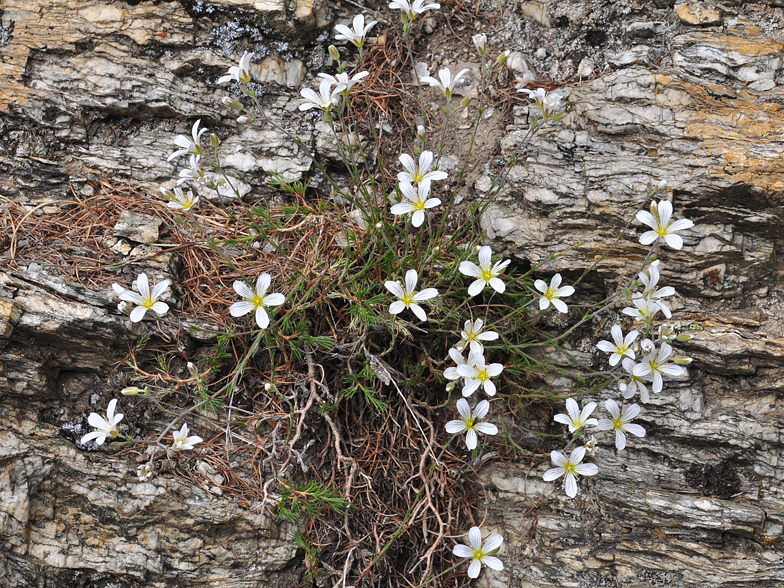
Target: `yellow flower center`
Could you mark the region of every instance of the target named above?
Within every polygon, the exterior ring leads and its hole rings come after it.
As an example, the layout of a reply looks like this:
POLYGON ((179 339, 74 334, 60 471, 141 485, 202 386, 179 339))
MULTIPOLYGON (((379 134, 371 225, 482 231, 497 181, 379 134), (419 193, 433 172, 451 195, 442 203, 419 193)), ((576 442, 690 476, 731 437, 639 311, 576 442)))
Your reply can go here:
POLYGON ((256 293, 255 293, 253 297, 250 301, 253 305, 255 309, 259 308, 264 306, 264 297, 260 296, 256 293))
POLYGON ((575 465, 570 462, 567 462, 564 467, 564 471, 565 475, 571 474, 576 475, 577 473, 575 469, 575 465))
POLYGON ((544 294, 544 296, 546 299, 551 301, 553 298, 557 298, 557 290, 549 286, 544 294))
POLYGON ((477 560, 481 562, 486 555, 481 548, 473 551, 472 559, 477 560))
POLYGON ((488 282, 494 277, 491 269, 489 268, 487 269, 483 269, 481 273, 481 279, 486 282, 488 282))
POLYGON ((413 177, 415 182, 418 183, 422 182, 423 178, 423 177, 419 170, 417 169, 414 174, 413 177))
POLYGON ((474 429, 474 418, 475 417, 471 416, 466 419, 463 419, 464 422, 468 431, 474 429))
POLYGON ((412 303, 414 303, 414 296, 411 294, 405 293, 403 297, 402 296, 402 301, 406 307, 407 308, 409 308, 412 303))
POLYGON ((487 371, 487 369, 482 369, 484 370, 477 370, 478 372, 476 379, 481 380, 479 381, 483 383, 490 379, 490 377, 487 371))
POLYGON ((413 203, 415 210, 420 211, 424 211, 425 209, 425 201, 421 200, 417 200, 417 201, 413 203))
POLYGON ((624 423, 622 421, 620 415, 617 419, 613 419, 612 424, 613 422, 613 429, 616 430, 622 430, 623 426, 624 423))

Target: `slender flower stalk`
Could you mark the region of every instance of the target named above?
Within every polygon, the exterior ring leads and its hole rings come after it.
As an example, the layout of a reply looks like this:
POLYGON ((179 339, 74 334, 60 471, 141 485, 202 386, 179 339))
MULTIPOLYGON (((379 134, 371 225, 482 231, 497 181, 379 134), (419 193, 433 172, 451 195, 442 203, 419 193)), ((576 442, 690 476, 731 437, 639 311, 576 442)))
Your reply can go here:
POLYGON ((421 321, 426 321, 427 317, 425 312, 418 303, 434 298, 438 295, 438 291, 434 288, 427 288, 418 293, 415 292, 418 279, 417 270, 411 269, 406 272, 405 279, 405 287, 396 281, 386 281, 384 285, 391 293, 399 299, 391 303, 389 308, 389 312, 394 315, 398 314, 408 307, 421 321))
POLYGON ((611 399, 605 401, 605 406, 612 419, 599 419, 598 424, 599 430, 614 430, 616 438, 615 442, 617 450, 623 450, 626 445, 626 433, 630 433, 641 438, 646 434, 645 429, 641 426, 630 422, 640 413, 640 408, 637 404, 633 404, 621 410, 616 402, 611 399))
POLYGON ((121 413, 115 414, 117 399, 113 399, 108 403, 106 418, 96 413, 91 413, 88 419, 89 424, 97 430, 84 435, 79 442, 83 445, 94 439, 97 445, 102 445, 107 437, 112 438, 119 436, 118 423, 122 420, 124 415, 121 413))
POLYGON ((471 559, 468 571, 468 576, 473 579, 479 576, 482 566, 484 565, 496 571, 502 571, 504 567, 500 559, 492 555, 490 555, 500 548, 503 542, 503 537, 497 534, 490 536, 483 543, 480 527, 472 527, 469 532, 468 537, 469 545, 459 544, 453 547, 453 554, 458 557, 471 559))
POLYGON ((466 445, 469 450, 476 449, 478 442, 478 433, 489 435, 497 435, 498 429, 494 424, 485 422, 479 422, 489 413, 489 402, 486 400, 479 402, 472 412, 468 403, 463 397, 457 401, 456 405, 460 418, 456 420, 449 421, 446 425, 446 431, 451 434, 458 434, 466 432, 466 445))
POLYGON ((257 279, 254 292, 246 283, 239 281, 235 281, 233 287, 236 293, 245 300, 234 303, 230 308, 230 314, 234 317, 239 317, 255 311, 255 320, 260 329, 266 329, 269 324, 269 317, 264 307, 271 307, 283 305, 285 301, 285 296, 280 293, 274 293, 267 295, 266 292, 270 286, 271 280, 269 273, 262 273, 257 279))
POLYGON ((492 260, 492 249, 488 246, 482 246, 478 253, 479 266, 469 261, 462 261, 459 267, 460 272, 468 276, 478 278, 468 287, 468 292, 469 296, 473 297, 477 295, 489 284, 497 293, 505 293, 505 284, 499 277, 512 260, 499 261, 491 266, 492 260))
POLYGON ((594 464, 582 464, 586 451, 585 447, 577 447, 571 453, 568 459, 561 453, 557 451, 551 451, 551 460, 556 467, 546 471, 543 476, 543 480, 549 482, 565 476, 565 490, 568 497, 573 498, 577 495, 577 479, 578 475, 583 475, 588 476, 598 474, 598 467, 594 464))

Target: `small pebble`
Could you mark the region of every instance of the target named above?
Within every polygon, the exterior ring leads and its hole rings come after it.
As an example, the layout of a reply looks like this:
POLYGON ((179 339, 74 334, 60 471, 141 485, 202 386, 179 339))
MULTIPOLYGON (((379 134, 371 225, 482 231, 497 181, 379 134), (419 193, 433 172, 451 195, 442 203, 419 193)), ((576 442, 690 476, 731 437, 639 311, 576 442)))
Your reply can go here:
POLYGON ((544 60, 547 56, 547 54, 546 49, 542 47, 538 49, 535 53, 535 57, 540 60, 544 60))

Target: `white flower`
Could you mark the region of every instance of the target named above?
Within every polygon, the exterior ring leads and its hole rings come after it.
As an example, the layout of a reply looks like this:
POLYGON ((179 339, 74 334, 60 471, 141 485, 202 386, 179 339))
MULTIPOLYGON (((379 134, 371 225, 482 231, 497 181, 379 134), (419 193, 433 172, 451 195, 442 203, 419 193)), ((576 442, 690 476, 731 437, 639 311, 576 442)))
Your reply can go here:
POLYGON ((492 331, 483 332, 484 325, 482 319, 476 319, 475 321, 467 320, 464 325, 464 329, 461 333, 462 340, 457 346, 459 351, 462 351, 469 343, 472 353, 483 353, 484 348, 481 341, 493 341, 499 338, 499 333, 492 331))
POLYGON ((416 270, 412 269, 406 272, 405 279, 405 288, 398 282, 394 281, 386 281, 384 285, 398 300, 390 304, 389 312, 394 315, 398 314, 408 307, 421 321, 426 321, 427 317, 425 312, 417 303, 432 299, 438 295, 438 291, 433 288, 427 288, 416 294, 415 290, 418 279, 416 270))
POLYGON ((179 172, 179 178, 177 181, 178 186, 187 181, 196 179, 203 178, 204 174, 201 168, 200 156, 191 154, 188 168, 184 169, 179 172))
POLYGON ((672 347, 667 343, 663 342, 657 352, 655 348, 643 358, 641 363, 634 366, 633 375, 643 377, 653 382, 652 388, 654 392, 660 392, 663 387, 663 375, 675 376, 679 376, 683 374, 685 369, 677 365, 668 363, 667 360, 672 353, 672 347))
POLYGON ((669 286, 658 288, 658 284, 660 277, 658 266, 659 262, 657 259, 649 266, 647 271, 639 274, 640 279, 644 286, 643 292, 634 294, 632 299, 640 297, 645 299, 655 304, 663 313, 669 319, 672 315, 671 310, 661 299, 665 297, 674 295, 676 292, 674 288, 669 286))
POLYGON ((108 403, 106 418, 96 413, 91 413, 88 419, 89 424, 97 430, 84 435, 79 442, 83 445, 94 439, 97 445, 102 445, 107 437, 112 438, 119 436, 119 431, 117 425, 123 418, 123 413, 115 414, 115 408, 117 403, 117 399, 113 399, 108 403))
POLYGON ((614 343, 604 340, 600 341, 597 346, 600 350, 606 353, 611 353, 609 364, 613 366, 617 365, 625 356, 635 360, 635 354, 631 346, 640 334, 635 330, 630 331, 624 339, 620 325, 614 325, 611 330, 611 333, 614 343))
POLYGON ((173 444, 172 448, 174 451, 187 450, 191 450, 195 444, 201 443, 203 439, 197 436, 188 436, 188 428, 187 423, 183 423, 181 430, 173 432, 173 444))
POLYGON ((491 262, 492 251, 489 246, 482 246, 478 253, 479 266, 469 261, 462 261, 459 267, 460 272, 470 277, 474 277, 478 278, 468 287, 468 294, 472 297, 477 295, 483 290, 485 286, 490 285, 497 293, 505 293, 505 284, 498 276, 502 274, 505 269, 511 262, 511 260, 500 261, 495 263, 491 268, 491 262))
POLYGON ((461 376, 457 372, 457 366, 466 364, 466 361, 461 352, 455 348, 450 348, 448 352, 450 358, 455 362, 456 366, 450 367, 445 370, 443 375, 446 379, 451 380, 458 380, 461 376))
POLYGON ((216 83, 221 84, 234 80, 238 82, 248 84, 251 80, 251 76, 249 70, 249 63, 254 54, 245 51, 239 62, 239 66, 235 66, 229 67, 228 74, 219 78, 216 83))
POLYGON ((137 305, 130 314, 130 320, 135 323, 141 321, 149 309, 155 312, 158 316, 162 316, 168 311, 169 307, 166 303, 156 300, 163 294, 170 284, 170 280, 165 280, 154 286, 151 291, 146 273, 140 273, 135 282, 138 289, 138 293, 124 289, 119 285, 113 284, 113 288, 121 300, 133 303, 137 305))
POLYGON ((487 36, 483 33, 473 35, 472 40, 474 45, 477 51, 480 56, 485 56, 486 52, 486 48, 487 36))
POLYGON ((449 421, 446 425, 446 431, 451 434, 457 434, 467 431, 466 436, 466 446, 470 451, 476 448, 478 441, 477 433, 489 435, 497 435, 498 429, 494 424, 485 422, 478 422, 489 413, 489 402, 486 400, 480 401, 472 412, 466 399, 460 398, 457 402, 457 409, 461 419, 449 421))
POLYGON ((554 421, 567 425, 571 434, 585 426, 597 426, 597 419, 593 418, 588 418, 598 405, 594 402, 589 402, 581 411, 577 402, 571 398, 566 399, 567 414, 558 414, 554 416, 554 421))
POLYGON ((557 479, 565 475, 565 487, 566 493, 570 498, 574 498, 577 494, 577 475, 584 475, 588 476, 598 474, 598 467, 594 464, 581 464, 587 450, 583 447, 577 447, 572 451, 568 460, 565 455, 557 451, 551 451, 551 459, 556 467, 546 471, 543 476, 543 480, 549 482, 557 479))
POLYGON ((347 95, 353 87, 355 85, 360 82, 370 74, 366 71, 360 71, 350 78, 348 74, 344 72, 339 73, 335 76, 329 75, 330 74, 319 73, 317 76, 330 81, 330 83, 339 87, 343 86, 342 94, 347 95))
POLYGON ((320 83, 318 95, 314 90, 307 88, 303 88, 300 93, 308 102, 304 103, 299 106, 299 111, 304 111, 313 108, 319 108, 325 112, 330 110, 339 103, 339 96, 344 89, 343 85, 339 84, 332 90, 333 83, 331 79, 325 78, 320 83))
POLYGON ((644 378, 634 374, 634 369, 637 364, 630 358, 623 358, 622 365, 625 371, 629 374, 630 378, 628 382, 619 382, 619 388, 624 398, 627 399, 633 398, 636 393, 639 392, 641 400, 644 404, 649 401, 649 393, 644 378))
POLYGON ((457 83, 465 74, 469 72, 468 68, 461 70, 453 79, 449 68, 443 68, 437 73, 441 81, 429 76, 422 77, 420 81, 428 84, 432 87, 437 87, 445 97, 450 98, 454 90, 457 83))
POLYGON ((474 355, 474 361, 462 365, 458 365, 456 369, 458 374, 466 379, 462 392, 464 397, 470 396, 481 386, 490 397, 496 395, 496 387, 491 378, 495 377, 501 374, 503 370, 503 365, 499 363, 495 363, 487 365, 483 355, 474 355))
POLYGON ((195 205, 198 203, 199 199, 198 195, 194 196, 193 192, 190 189, 185 195, 180 187, 175 187, 173 191, 174 198, 166 204, 169 208, 188 211, 195 205))
POLYGON ((632 300, 634 307, 627 307, 622 310, 623 314, 633 317, 637 321, 642 320, 651 321, 661 308, 657 303, 640 296, 638 297, 633 297, 632 300))
POLYGON ((674 232, 692 228, 694 224, 691 220, 683 219, 673 222, 671 220, 673 210, 671 202, 663 200, 659 202, 652 201, 650 208, 650 212, 644 211, 639 211, 636 216, 637 220, 653 229, 644 233, 640 237, 640 243, 644 245, 649 245, 660 239, 664 239, 667 245, 677 250, 681 249, 683 245, 683 241, 681 237, 674 232))
POLYGON ((397 176, 400 183, 417 183, 430 182, 447 178, 448 174, 446 172, 438 170, 431 170, 433 159, 433 152, 426 150, 420 154, 418 166, 409 154, 401 154, 399 160, 406 171, 399 172, 397 176))
POLYGON ((434 9, 440 9, 440 4, 436 3, 424 4, 425 0, 415 0, 411 3, 407 0, 394 0, 389 4, 389 8, 394 9, 399 9, 403 11, 408 21, 413 21, 420 14, 427 10, 434 9))
POLYGON ((563 96, 554 92, 546 93, 544 88, 538 88, 535 90, 519 89, 518 92, 526 93, 530 98, 535 100, 542 114, 545 119, 549 118, 560 106, 563 96))
POLYGON ((623 450, 626 445, 626 433, 630 433, 638 437, 644 437, 646 433, 643 427, 635 424, 631 424, 631 420, 635 418, 640 412, 640 408, 637 404, 633 404, 625 408, 622 413, 615 400, 609 399, 605 402, 606 409, 612 417, 612 419, 600 419, 598 423, 599 430, 615 430, 616 439, 615 443, 618 450, 623 450))
POLYGON ((497 534, 490 536, 483 543, 479 527, 472 527, 468 535, 469 545, 459 544, 454 546, 453 550, 453 554, 458 557, 465 558, 471 558, 471 562, 469 566, 468 573, 469 578, 477 578, 481 570, 482 564, 496 571, 501 571, 504 569, 503 564, 496 556, 488 555, 499 549, 503 542, 503 537, 497 534))
POLYGON ((342 24, 335 25, 335 29, 339 34, 334 37, 338 40, 345 40, 350 42, 359 48, 362 48, 365 42, 365 38, 367 34, 378 21, 371 21, 365 25, 364 19, 364 15, 360 14, 354 17, 353 22, 353 30, 342 24))
POLYGON ((137 468, 137 476, 141 482, 145 482, 152 478, 155 470, 153 465, 150 461, 145 463, 137 468))
POLYGON ((413 212, 411 219, 412 226, 417 227, 421 226, 425 219, 425 210, 437 206, 441 204, 441 200, 437 198, 429 198, 430 192, 430 180, 419 183, 416 189, 409 183, 403 181, 400 185, 400 193, 410 202, 403 202, 393 205, 389 211, 394 215, 401 215, 413 212))
POLYGON ((555 274, 552 279, 549 288, 543 280, 536 280, 534 285, 543 295, 539 301, 540 310, 545 310, 552 304, 555 309, 562 313, 568 313, 568 306, 558 298, 572 295, 576 290, 571 286, 559 287, 561 283, 562 279, 560 274, 555 274))
POLYGON ((265 308, 269 306, 278 306, 284 304, 285 300, 285 296, 279 293, 265 294, 271 283, 271 279, 269 274, 265 272, 258 277, 256 282, 255 291, 242 281, 235 281, 233 287, 236 293, 245 300, 234 303, 230 308, 230 314, 234 317, 239 317, 255 311, 255 320, 260 329, 265 329, 269 324, 269 318, 265 308))
POLYGON ((203 152, 200 143, 201 135, 207 131, 207 128, 199 130, 200 120, 199 118, 194 124, 192 128, 192 139, 184 135, 177 135, 174 140, 175 145, 181 149, 173 153, 168 157, 167 161, 170 161, 175 158, 187 154, 199 155, 203 152))

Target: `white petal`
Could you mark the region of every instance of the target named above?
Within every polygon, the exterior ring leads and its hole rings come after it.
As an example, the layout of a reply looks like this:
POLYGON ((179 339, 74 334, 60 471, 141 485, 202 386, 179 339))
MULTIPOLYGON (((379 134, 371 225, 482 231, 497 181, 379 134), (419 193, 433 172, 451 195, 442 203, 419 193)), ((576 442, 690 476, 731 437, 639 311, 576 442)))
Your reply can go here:
POLYGON ((445 426, 447 433, 452 434, 457 434, 461 433, 466 430, 466 423, 462 420, 453 420, 447 422, 445 426))
POLYGON ((151 309, 154 312, 159 316, 165 315, 169 311, 169 306, 163 302, 159 301, 154 303, 151 309))
POLYGON ((640 222, 650 227, 655 230, 659 227, 658 223, 654 217, 649 212, 645 211, 639 211, 636 216, 636 219, 640 222))
POLYGON ((102 445, 106 437, 106 433, 103 431, 94 431, 84 435, 80 440, 81 445, 86 445, 90 440, 95 440, 98 445, 102 445), (99 440, 97 439, 102 438, 99 440))
POLYGON ((617 347, 613 343, 603 340, 597 343, 597 348, 602 351, 606 353, 614 353, 617 347))
POLYGON ((422 307, 415 303, 412 303, 409 308, 415 315, 420 321, 427 321, 427 316, 425 312, 422 307))
POLYGON ((580 412, 579 405, 575 400, 571 398, 566 398, 566 409, 569 416, 572 421, 576 421, 579 420, 580 412))
POLYGON ((427 288, 413 296, 413 300, 417 302, 422 302, 437 297, 439 294, 438 290, 434 288, 427 288))
POLYGON ((559 423, 567 425, 571 425, 572 421, 572 420, 568 415, 564 414, 557 414, 554 416, 554 420, 559 423))
POLYGON ((539 306, 541 311, 545 310, 550 307, 550 302, 548 299, 543 296, 539 300, 539 306))
POLYGON ((384 284, 387 289, 395 296, 399 298, 403 298, 405 296, 405 292, 399 282, 390 281, 386 281, 384 284))
POLYGON ((576 477, 571 473, 566 475, 565 482, 565 489, 566 493, 570 498, 574 498, 577 494, 577 490, 576 477))
POLYGON ((679 231, 688 229, 694 226, 693 221, 686 219, 681 219, 670 224, 667 231, 679 231))
POLYGON ((389 308, 389 312, 394 315, 401 313, 406 308, 404 303, 401 301, 396 301, 391 303, 389 308))
POLYGON ((584 459, 586 451, 585 447, 580 446, 571 451, 569 461, 573 464, 579 464, 584 459))
POLYGON ((285 296, 280 293, 275 293, 267 295, 263 298, 262 303, 266 306, 279 306, 285 303, 285 296))
POLYGON ((489 280, 490 285, 497 293, 505 293, 505 285, 503 281, 498 278, 494 277, 489 280))
POLYGON ((472 559, 468 569, 468 574, 469 578, 475 579, 479 576, 481 569, 481 565, 480 561, 476 559, 472 559))
POLYGON ((618 404, 612 399, 607 399, 605 402, 605 406, 607 410, 611 415, 613 419, 619 418, 620 414, 620 410, 618 404))
POLYGON ((474 297, 481 293, 484 288, 486 284, 483 279, 476 280, 469 286, 468 291, 469 296, 474 297))
POLYGON ((459 271, 465 275, 472 277, 479 277, 483 274, 481 268, 472 262, 468 261, 462 261, 459 267, 459 271))
MULTIPOLYGON (((490 405, 487 400, 483 400, 478 403, 473 412, 473 415, 476 420, 482 419, 488 414, 490 405)), ((467 401, 465 406, 468 407, 467 401)))
POLYGON ((556 467, 558 468, 553 468, 546 471, 543 475, 543 480, 547 482, 555 480, 559 478, 564 475, 565 471, 563 467, 556 467))
POLYGON ((598 429, 603 431, 608 430, 612 430, 614 427, 613 421, 609 419, 599 419, 597 425, 598 429))
POLYGON ((539 279, 535 281, 534 285, 536 289, 543 293, 547 292, 548 285, 543 280, 539 279))
POLYGON ((489 269, 491 266, 491 261, 492 251, 489 246, 482 246, 478 254, 479 266, 483 269, 489 269))
POLYGON ((478 443, 478 438, 475 430, 469 429, 466 435, 466 445, 469 450, 472 450, 476 448, 478 443))
POLYGON ((430 150, 425 150, 420 154, 419 161, 419 169, 421 174, 426 174, 431 166, 433 162, 433 154, 430 150))
POLYGON ((407 202, 405 203, 400 203, 393 205, 390 209, 391 214, 396 215, 400 215, 407 214, 416 210, 413 204, 407 202))
POLYGON ((477 431, 487 435, 495 435, 499 432, 497 426, 491 423, 486 422, 483 422, 475 424, 475 428, 477 431))
POLYGON ((99 429, 106 430, 111 429, 111 424, 107 421, 100 415, 96 413, 91 413, 88 418, 88 423, 92 426, 99 429))
POLYGON ((255 316, 256 322, 260 329, 266 329, 269 324, 269 318, 264 308, 260 306, 256 310, 255 316))
POLYGON ((236 317, 240 317, 254 311, 255 307, 252 302, 245 300, 234 303, 230 306, 230 312, 231 316, 236 317))
POLYGON ((125 290, 119 295, 119 299, 127 302, 131 302, 135 304, 143 304, 144 301, 141 296, 137 293, 129 290, 125 290))
POLYGON ((562 301, 560 299, 554 298, 550 301, 556 309, 557 310, 562 313, 567 314, 568 312, 568 308, 566 304, 562 301))
POLYGON ((151 295, 152 299, 157 300, 166 290, 170 285, 171 282, 168 280, 163 280, 163 281, 154 286, 152 289, 151 295))
POLYGON ((658 234, 653 231, 647 231, 640 236, 640 243, 643 245, 649 245, 655 242, 658 238, 658 234))
POLYGON ((575 470, 578 474, 586 476, 596 475, 598 472, 598 465, 591 463, 587 463, 583 464, 579 464, 575 466, 575 470))
POLYGON ((135 323, 141 321, 144 317, 148 309, 142 306, 138 306, 130 313, 130 320, 135 323))
POLYGON ((253 291, 248 285, 241 281, 234 281, 233 287, 236 293, 240 296, 245 299, 252 299, 255 293, 253 291))
POLYGON ((418 278, 416 270, 411 269, 406 272, 405 279, 405 291, 410 294, 414 292, 417 284, 418 278))
POLYGON ((466 400, 461 398, 457 401, 456 406, 458 412, 463 419, 467 419, 471 418, 471 410, 469 405, 466 400))
POLYGON ((622 430, 616 429, 615 434, 615 443, 616 447, 619 451, 625 449, 626 445, 626 436, 622 430))
POLYGON ((469 531, 468 537, 469 541, 469 545, 476 551, 482 549, 482 536, 481 531, 479 527, 473 526, 469 531))
POLYGON ((665 242, 672 248, 678 250, 682 249, 683 245, 683 239, 679 235, 667 233, 664 237, 665 242))
POLYGON ((557 296, 560 297, 565 297, 570 296, 575 293, 575 289, 571 286, 565 286, 557 289, 557 296))
POLYGON ((490 380, 486 380, 484 383, 484 392, 490 396, 494 396, 496 393, 496 387, 494 383, 490 380))
POLYGON ((634 435, 638 437, 644 437, 646 433, 644 428, 639 425, 630 423, 623 426, 625 431, 634 435))
POLYGON ((501 571, 504 569, 503 564, 500 559, 494 556, 487 556, 483 558, 483 563, 488 567, 496 571, 501 571))
POLYGON ((467 397, 474 393, 479 387, 482 383, 478 380, 471 380, 465 384, 462 390, 462 396, 467 397))
POLYGON ((640 408, 638 404, 633 404, 623 409, 622 417, 622 421, 626 422, 630 421, 640 414, 640 408))
POLYGON ((270 275, 267 273, 262 273, 258 278, 256 282, 256 292, 259 297, 263 298, 270 285, 271 281, 270 275))
POLYGON ((560 452, 556 451, 551 451, 550 456, 553 463, 557 466, 563 468, 568 461, 564 454, 560 452))
POLYGON ((400 154, 399 161, 410 175, 413 176, 416 174, 416 164, 411 156, 407 154, 400 154))
POLYGON ((411 222, 413 227, 417 228, 421 226, 425 220, 425 216, 424 211, 418 210, 412 216, 411 222))
POLYGON ((466 545, 458 544, 453 547, 453 554, 458 557, 465 558, 471 558, 474 552, 471 548, 466 545))
MULTIPOLYGON (((503 542, 503 538, 500 534, 495 534, 486 539, 483 544, 482 550, 486 553, 490 553, 500 548, 503 542)), ((486 563, 486 561, 483 562, 486 563)))

